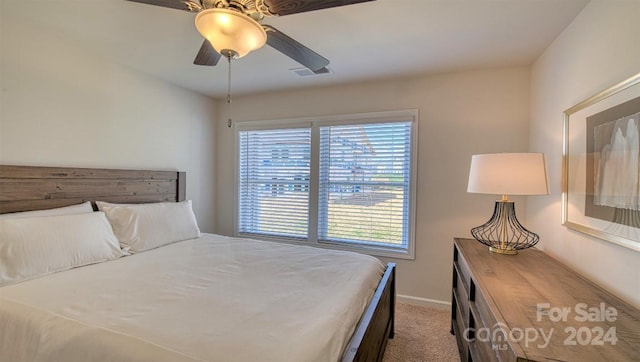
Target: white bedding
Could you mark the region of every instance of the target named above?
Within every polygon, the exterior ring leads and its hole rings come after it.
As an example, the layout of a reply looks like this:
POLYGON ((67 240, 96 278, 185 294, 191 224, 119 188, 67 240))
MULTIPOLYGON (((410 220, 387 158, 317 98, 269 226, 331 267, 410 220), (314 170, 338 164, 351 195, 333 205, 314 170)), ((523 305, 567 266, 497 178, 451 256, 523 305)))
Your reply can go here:
POLYGON ((375 258, 359 254, 204 234, 201 238, 184 241, 116 260, 74 269, 0 288, 0 361, 310 361, 335 361, 340 357, 384 270, 384 265, 375 258))

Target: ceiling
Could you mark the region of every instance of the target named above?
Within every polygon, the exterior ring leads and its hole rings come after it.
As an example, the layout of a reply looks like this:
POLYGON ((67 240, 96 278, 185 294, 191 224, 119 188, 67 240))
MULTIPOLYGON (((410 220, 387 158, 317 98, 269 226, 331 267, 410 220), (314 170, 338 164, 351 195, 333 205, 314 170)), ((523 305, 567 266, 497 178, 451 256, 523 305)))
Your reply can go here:
MULTIPOLYGON (((232 87, 234 95, 371 80, 483 68, 530 65, 584 7, 589 0, 377 0, 358 4, 266 19, 263 23, 272 25, 330 60, 331 74, 300 77, 290 70, 302 66, 267 45, 232 63, 232 87)), ((212 97, 223 98, 227 91, 227 65, 224 57, 216 67, 198 66, 191 64, 203 40, 194 27, 194 14, 177 10, 119 0, 0 0, 2 15, 59 35, 89 52, 171 83, 212 97)))

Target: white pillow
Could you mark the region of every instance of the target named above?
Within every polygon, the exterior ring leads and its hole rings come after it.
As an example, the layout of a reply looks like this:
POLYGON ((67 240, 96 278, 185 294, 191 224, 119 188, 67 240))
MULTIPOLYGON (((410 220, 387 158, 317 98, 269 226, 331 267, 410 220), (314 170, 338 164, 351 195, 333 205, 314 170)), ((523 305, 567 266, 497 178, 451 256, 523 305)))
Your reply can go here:
POLYGON ((106 207, 126 206, 134 206, 139 204, 127 203, 113 203, 102 201, 95 201, 97 207, 99 211, 104 211, 103 208, 106 207))
POLYGON ((167 202, 143 204, 112 204, 101 202, 96 202, 106 214, 107 218, 111 224, 123 250, 127 252, 134 253, 151 249, 174 242, 200 237, 200 233, 195 216, 193 212, 191 200, 179 202, 167 202))
POLYGON ((94 212, 90 201, 82 203, 63 207, 49 209, 30 211, 10 213, 4 214, 0 214, 0 220, 4 219, 8 219, 30 217, 50 216, 65 215, 87 213, 94 212))
POLYGON ((108 221, 103 212, 54 216, 8 219, 0 220, 0 286, 1 286, 76 267, 118 258, 124 255, 108 221))

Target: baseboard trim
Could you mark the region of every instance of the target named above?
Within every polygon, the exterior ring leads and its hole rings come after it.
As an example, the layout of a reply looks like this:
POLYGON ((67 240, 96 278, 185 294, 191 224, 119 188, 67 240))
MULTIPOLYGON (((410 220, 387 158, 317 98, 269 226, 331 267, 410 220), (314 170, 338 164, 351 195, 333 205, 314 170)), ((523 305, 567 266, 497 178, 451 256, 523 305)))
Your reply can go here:
POLYGON ((425 307, 446 310, 450 310, 451 306, 450 302, 435 300, 424 298, 417 297, 404 295, 396 295, 396 300, 399 302, 425 307))

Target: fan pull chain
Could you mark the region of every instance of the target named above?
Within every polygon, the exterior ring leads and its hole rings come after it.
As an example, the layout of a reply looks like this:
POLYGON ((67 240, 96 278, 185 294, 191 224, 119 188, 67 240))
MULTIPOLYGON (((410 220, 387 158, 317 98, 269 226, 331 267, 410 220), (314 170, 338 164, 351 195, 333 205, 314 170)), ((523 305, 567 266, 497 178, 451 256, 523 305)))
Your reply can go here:
POLYGON ((228 113, 228 123, 227 121, 228 128, 231 128, 232 124, 232 117, 231 96, 231 55, 227 55, 228 63, 228 91, 227 95, 228 113))

